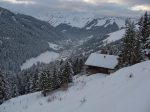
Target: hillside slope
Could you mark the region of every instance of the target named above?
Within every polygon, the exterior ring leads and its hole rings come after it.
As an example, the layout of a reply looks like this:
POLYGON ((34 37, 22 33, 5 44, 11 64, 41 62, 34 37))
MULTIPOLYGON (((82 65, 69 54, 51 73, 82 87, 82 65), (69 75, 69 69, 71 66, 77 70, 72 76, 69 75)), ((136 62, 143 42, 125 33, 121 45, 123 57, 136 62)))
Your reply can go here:
POLYGON ((25 15, 21 14, 17 14, 10 11, 6 9, 0 7, 0 64, 0 69, 4 71, 11 71, 15 72, 20 70, 20 65, 28 59, 32 57, 35 57, 49 49, 48 41, 49 42, 53 42, 55 41, 64 39, 64 37, 62 33, 58 31, 52 26, 48 23, 37 19, 30 16, 25 15))
POLYGON ((150 81, 150 61, 146 61, 129 67, 124 68, 114 73, 109 76, 107 76, 104 74, 95 74, 91 76, 76 76, 75 75, 73 84, 69 85, 72 86, 66 91, 58 91, 53 93, 47 97, 46 98, 42 97, 40 93, 39 92, 22 96, 10 100, 1 105, 0 108, 1 112, 34 112, 32 111, 41 112, 149 112, 150 110, 149 103, 150 105, 150 87, 149 89, 150 81), (132 77, 129 76, 132 75, 132 77))
POLYGON ((115 32, 108 34, 108 37, 104 40, 103 41, 103 42, 108 44, 116 41, 122 39, 125 33, 125 29, 120 29, 122 30, 119 30, 115 32))

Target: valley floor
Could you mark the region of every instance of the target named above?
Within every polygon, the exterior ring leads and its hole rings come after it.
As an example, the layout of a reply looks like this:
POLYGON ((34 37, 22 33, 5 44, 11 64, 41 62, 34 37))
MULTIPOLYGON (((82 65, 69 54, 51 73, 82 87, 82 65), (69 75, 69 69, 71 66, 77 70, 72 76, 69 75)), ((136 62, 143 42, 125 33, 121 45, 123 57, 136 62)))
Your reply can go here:
POLYGON ((104 74, 94 74, 90 76, 82 75, 83 76, 78 75, 74 77, 74 81, 73 82, 70 86, 68 90, 59 90, 54 92, 50 95, 46 97, 43 97, 40 92, 30 94, 11 99, 0 106, 0 112, 150 112, 150 106, 149 108, 150 100, 150 61, 146 61, 141 63, 134 65, 130 67, 124 68, 108 76, 104 74))

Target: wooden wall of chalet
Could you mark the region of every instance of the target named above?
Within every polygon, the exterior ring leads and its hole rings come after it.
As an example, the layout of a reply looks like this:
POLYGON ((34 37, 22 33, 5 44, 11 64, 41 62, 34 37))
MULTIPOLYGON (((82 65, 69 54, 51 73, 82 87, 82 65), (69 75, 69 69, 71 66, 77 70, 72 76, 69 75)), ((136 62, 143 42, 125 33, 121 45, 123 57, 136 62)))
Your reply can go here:
POLYGON ((101 73, 108 74, 112 73, 114 71, 111 69, 105 68, 92 66, 86 66, 86 72, 89 74, 101 73))

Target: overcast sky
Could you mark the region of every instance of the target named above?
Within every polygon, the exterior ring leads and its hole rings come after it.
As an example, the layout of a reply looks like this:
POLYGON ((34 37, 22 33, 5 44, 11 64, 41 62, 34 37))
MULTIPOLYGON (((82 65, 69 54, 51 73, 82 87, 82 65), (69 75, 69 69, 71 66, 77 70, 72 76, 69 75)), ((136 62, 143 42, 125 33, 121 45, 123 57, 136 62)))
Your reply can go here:
POLYGON ((52 12, 52 11, 56 11, 75 12, 81 12, 92 13, 97 15, 108 16, 126 16, 130 17, 130 16, 134 17, 139 16, 145 11, 147 10, 150 11, 150 0, 0 0, 0 6, 6 8, 10 9, 14 11, 27 14, 36 16, 37 15, 41 15, 52 12))

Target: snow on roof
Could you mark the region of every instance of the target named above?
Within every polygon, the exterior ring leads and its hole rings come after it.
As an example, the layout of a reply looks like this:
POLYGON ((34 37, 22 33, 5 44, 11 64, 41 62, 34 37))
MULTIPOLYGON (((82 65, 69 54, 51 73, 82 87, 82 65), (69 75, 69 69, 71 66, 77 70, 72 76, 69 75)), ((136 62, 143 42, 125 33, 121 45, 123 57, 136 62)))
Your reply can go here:
POLYGON ((118 59, 117 61, 118 56, 104 54, 92 53, 89 57, 85 63, 85 65, 95 66, 98 67, 102 67, 107 68, 114 69, 117 64, 118 64, 118 59))

